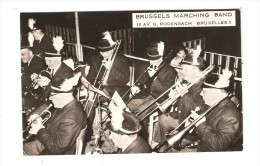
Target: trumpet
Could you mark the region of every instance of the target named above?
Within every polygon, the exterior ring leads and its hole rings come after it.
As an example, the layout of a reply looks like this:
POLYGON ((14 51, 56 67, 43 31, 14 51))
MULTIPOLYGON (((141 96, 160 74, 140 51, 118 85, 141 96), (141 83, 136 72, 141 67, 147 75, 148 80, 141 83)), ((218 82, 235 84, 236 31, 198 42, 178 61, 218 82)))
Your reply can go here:
MULTIPOLYGON (((148 116, 159 108, 164 114, 165 112, 165 110, 176 101, 179 97, 184 95, 184 94, 188 92, 189 88, 193 86, 196 83, 202 78, 214 69, 214 65, 211 65, 202 72, 201 76, 197 78, 191 82, 189 82, 185 88, 184 88, 173 97, 171 98, 166 99, 163 103, 157 105, 150 113, 143 117, 140 121, 144 120, 148 116)), ((153 105, 161 98, 166 94, 172 89, 177 88, 175 87, 179 84, 178 82, 176 83, 168 89, 162 94, 158 97, 151 103, 147 106, 141 111, 137 113, 138 116, 144 112, 148 110, 148 108, 149 108, 153 105)))
POLYGON ((50 104, 47 109, 46 109, 39 115, 29 122, 27 126, 23 131, 24 139, 24 141, 27 141, 30 137, 31 139, 32 134, 29 133, 29 129, 31 128, 31 124, 34 123, 37 118, 41 117, 43 120, 42 119, 42 124, 45 124, 51 116, 52 115, 50 111, 49 110, 52 106, 52 104, 50 104))
POLYGON ((186 127, 183 130, 179 131, 178 131, 183 125, 186 121, 190 119, 190 116, 189 116, 180 124, 172 131, 171 131, 169 135, 166 135, 166 140, 157 145, 153 150, 156 151, 158 151, 160 148, 161 147, 166 144, 170 145, 166 150, 166 151, 171 147, 173 146, 176 149, 181 149, 181 145, 180 144, 182 140, 186 133, 192 129, 195 125, 198 122, 217 106, 217 105, 229 96, 229 94, 228 93, 218 99, 209 109, 208 109, 203 113, 201 114, 193 121, 186 127))
POLYGON ((45 70, 42 70, 38 75, 36 79, 36 81, 31 81, 30 85, 26 87, 26 89, 24 93, 23 92, 24 96, 32 96, 33 98, 38 99, 42 93, 45 88, 40 87, 38 84, 37 78, 38 79, 41 77, 39 76, 44 76, 50 79, 51 79, 51 75, 49 71, 45 70))

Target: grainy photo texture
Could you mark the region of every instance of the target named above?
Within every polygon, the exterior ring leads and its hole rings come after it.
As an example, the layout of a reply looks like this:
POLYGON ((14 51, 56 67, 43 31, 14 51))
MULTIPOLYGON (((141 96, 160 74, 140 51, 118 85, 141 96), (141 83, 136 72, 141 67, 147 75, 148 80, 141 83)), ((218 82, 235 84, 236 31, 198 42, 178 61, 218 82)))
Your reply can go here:
POLYGON ((22 100, 23 155, 73 155, 149 153, 167 153, 233 151, 243 151, 242 104, 242 70, 240 9, 193 10, 97 11, 20 13, 22 100))

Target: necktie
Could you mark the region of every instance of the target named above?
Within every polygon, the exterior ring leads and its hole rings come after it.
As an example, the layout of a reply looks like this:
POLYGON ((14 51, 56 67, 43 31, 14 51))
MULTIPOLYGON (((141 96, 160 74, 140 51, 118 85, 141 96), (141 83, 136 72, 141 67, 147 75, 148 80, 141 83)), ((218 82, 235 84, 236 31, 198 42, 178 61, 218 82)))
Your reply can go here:
POLYGON ((51 75, 53 78, 54 73, 54 69, 51 69, 51 75))

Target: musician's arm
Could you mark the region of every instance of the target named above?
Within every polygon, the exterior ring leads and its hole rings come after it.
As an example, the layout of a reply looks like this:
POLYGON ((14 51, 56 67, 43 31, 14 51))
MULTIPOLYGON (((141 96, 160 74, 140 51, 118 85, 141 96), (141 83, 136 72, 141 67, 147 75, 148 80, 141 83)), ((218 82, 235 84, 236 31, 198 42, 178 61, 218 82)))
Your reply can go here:
POLYGON ((212 149, 216 151, 221 151, 226 149, 231 145, 235 138, 237 134, 239 126, 239 121, 237 118, 230 116, 228 117, 224 117, 220 119, 216 128, 211 127, 207 122, 202 123, 198 126, 195 129, 196 132, 202 144, 206 144, 208 146, 212 149))

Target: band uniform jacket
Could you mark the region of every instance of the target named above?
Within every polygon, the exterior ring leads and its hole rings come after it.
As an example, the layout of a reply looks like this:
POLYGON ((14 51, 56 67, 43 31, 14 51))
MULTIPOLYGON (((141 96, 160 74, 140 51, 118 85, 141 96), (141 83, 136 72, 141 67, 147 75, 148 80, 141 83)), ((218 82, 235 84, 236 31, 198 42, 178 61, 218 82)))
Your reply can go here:
MULTIPOLYGON (((148 97, 146 96, 150 95, 154 98, 157 98, 173 85, 174 85, 177 74, 176 70, 167 63, 162 67, 162 68, 154 79, 149 82, 151 82, 149 86, 148 84, 147 90, 143 90, 134 97, 133 97, 134 99, 143 98, 148 97)), ((139 86, 140 84, 143 85, 146 81, 146 80, 150 78, 147 72, 143 75, 143 76, 138 82, 139 86)), ((145 63, 147 64, 143 65, 140 71, 143 71, 139 73, 143 73, 148 67, 149 65, 149 63, 145 63)), ((164 96, 159 100, 157 101, 160 103, 167 99, 168 98, 168 94, 164 96)))
POLYGON ((22 89, 25 90, 25 88, 31 84, 31 78, 30 78, 33 73, 39 74, 41 71, 46 69, 47 67, 47 66, 44 59, 39 58, 39 57, 34 55, 31 60, 29 64, 29 66, 26 64, 24 64, 24 74, 22 76, 22 89))
POLYGON ((232 145, 236 143, 237 139, 238 141, 242 135, 242 117, 241 112, 239 112, 237 108, 232 101, 228 98, 226 98, 214 108, 211 111, 207 116, 206 114, 206 122, 201 123, 200 125, 195 128, 195 130, 199 138, 199 142, 198 144, 197 151, 205 152, 214 151, 229 151, 232 147, 232 145))
POLYGON ((52 50, 53 46, 53 42, 51 38, 52 37, 47 36, 49 35, 44 34, 44 35, 41 40, 42 41, 36 40, 34 40, 33 45, 33 52, 34 54, 43 58, 44 58, 42 54, 42 53, 47 52, 49 51, 47 50, 52 50))
MULTIPOLYGON (((126 84, 129 82, 130 70, 129 65, 129 61, 126 57, 119 53, 117 53, 117 54, 114 61, 107 81, 108 85, 103 87, 104 88, 108 91, 109 95, 112 96, 115 90, 116 91, 122 96, 129 88, 126 84)), ((92 55, 93 57, 90 64, 89 63, 90 67, 89 73, 86 77, 87 80, 92 84, 94 84, 95 79, 97 75, 99 69, 101 65, 102 59, 101 55, 92 55)), ((102 67, 97 82, 95 86, 97 87, 99 81, 101 81, 105 71, 105 67, 102 67)))
POLYGON ((137 153, 151 153, 151 149, 147 142, 146 142, 139 136, 137 136, 137 138, 122 152, 121 152, 122 154, 137 153))
POLYGON ((37 139, 42 143, 45 148, 43 150, 40 154, 43 155, 52 155, 71 154, 75 154, 76 148, 76 140, 79 135, 81 130, 85 127, 86 119, 86 115, 81 104, 75 99, 73 99, 73 100, 62 108, 60 109, 56 109, 52 112, 52 116, 51 117, 45 124, 46 127, 39 130, 37 134, 37 139))

